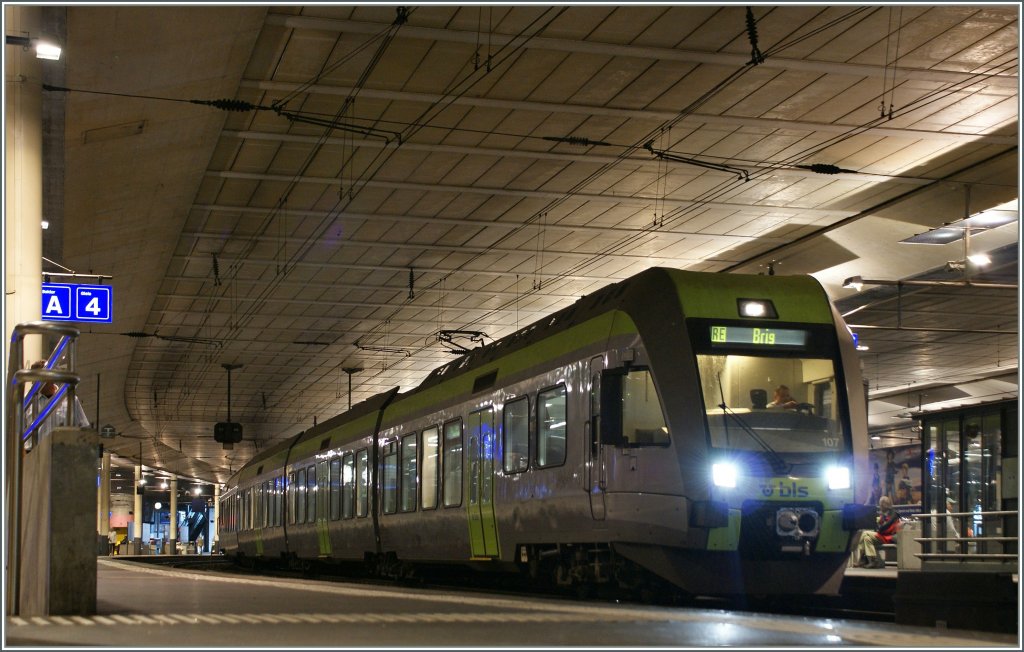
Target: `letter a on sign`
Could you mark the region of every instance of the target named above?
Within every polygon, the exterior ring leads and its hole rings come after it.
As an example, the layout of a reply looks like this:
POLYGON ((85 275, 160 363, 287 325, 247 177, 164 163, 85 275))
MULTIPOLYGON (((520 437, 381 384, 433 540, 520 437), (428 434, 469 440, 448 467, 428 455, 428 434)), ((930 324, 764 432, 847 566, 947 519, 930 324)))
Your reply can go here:
POLYGON ((42 287, 42 318, 45 320, 68 320, 72 318, 72 309, 71 288, 65 285, 44 283, 42 287))

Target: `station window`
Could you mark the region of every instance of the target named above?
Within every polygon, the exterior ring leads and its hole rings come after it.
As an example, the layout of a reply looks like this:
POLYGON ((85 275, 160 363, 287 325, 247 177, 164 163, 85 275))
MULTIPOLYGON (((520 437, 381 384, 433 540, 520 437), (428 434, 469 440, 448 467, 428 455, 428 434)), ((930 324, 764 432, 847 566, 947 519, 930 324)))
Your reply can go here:
POLYGON ((315 522, 316 516, 316 498, 317 494, 316 487, 316 471, 314 466, 310 465, 307 469, 306 492, 306 522, 310 523, 315 522))
POLYGON ((529 459, 529 399, 525 396, 505 404, 503 415, 504 455, 504 470, 511 473, 527 470, 529 459))
POLYGON ((345 454, 343 458, 342 491, 342 517, 346 519, 352 518, 354 514, 355 482, 355 458, 352 452, 345 454))
POLYGON ((341 465, 342 459, 339 457, 333 457, 330 462, 330 520, 339 520, 341 517, 341 465))
POLYGON ((296 504, 295 519, 296 523, 304 523, 306 519, 306 502, 305 498, 306 490, 306 469, 299 469, 296 473, 296 478, 295 491, 296 495, 295 504, 296 504))
POLYGON ((457 419, 444 424, 443 473, 443 502, 445 507, 452 507, 462 505, 462 454, 463 446, 462 423, 461 419, 457 419))
POLYGON ((439 461, 439 429, 435 427, 425 429, 422 433, 422 471, 421 506, 424 510, 437 508, 437 496, 439 461))
POLYGON ((566 454, 566 392, 564 384, 559 386, 539 392, 537 402, 537 456, 536 461, 538 467, 547 467, 560 465, 565 462, 566 454))
POLYGON ((393 514, 397 512, 398 482, 398 445, 396 441, 392 441, 385 444, 383 448, 382 508, 383 514, 393 514))
POLYGON ((356 506, 356 515, 359 517, 364 517, 368 515, 369 478, 368 459, 367 449, 358 451, 356 459, 356 473, 357 483, 356 506))
POLYGON ((417 487, 417 472, 418 462, 417 451, 418 435, 414 433, 401 438, 401 489, 400 512, 410 512, 416 510, 417 487))

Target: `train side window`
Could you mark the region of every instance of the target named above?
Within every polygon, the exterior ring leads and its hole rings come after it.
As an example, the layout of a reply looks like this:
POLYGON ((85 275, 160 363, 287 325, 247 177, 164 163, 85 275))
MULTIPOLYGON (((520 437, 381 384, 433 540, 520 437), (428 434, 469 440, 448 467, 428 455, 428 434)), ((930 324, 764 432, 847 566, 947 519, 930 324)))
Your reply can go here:
POLYGON ((417 472, 418 462, 417 451, 418 435, 414 433, 403 437, 401 441, 401 488, 400 511, 409 512, 416 510, 417 488, 417 472))
POLYGON ((529 398, 525 396, 505 404, 503 415, 504 457, 504 471, 511 473, 524 471, 528 468, 529 460, 529 398))
POLYGON ((341 465, 342 459, 339 457, 333 457, 330 462, 330 478, 329 482, 330 490, 330 520, 339 520, 341 517, 341 465))
POLYGON ((443 462, 443 503, 445 507, 454 507, 462 504, 462 466, 463 436, 461 419, 456 419, 444 424, 443 462))
POLYGON ((275 478, 275 520, 274 525, 280 527, 283 521, 284 486, 284 476, 279 476, 275 478))
POLYGON ((355 481, 355 458, 352 452, 344 454, 343 461, 342 494, 342 517, 345 519, 351 519, 354 515, 355 481))
POLYGON ((295 504, 296 508, 295 513, 295 521, 300 524, 305 522, 306 508, 306 502, 305 498, 306 488, 306 469, 299 469, 296 473, 295 495, 296 493, 295 504))
POLYGON ((566 454, 566 391, 564 385, 560 385, 553 388, 542 391, 538 394, 537 405, 537 453, 536 462, 538 467, 548 467, 560 465, 565 462, 566 454))
POLYGON ((356 502, 356 515, 359 517, 366 517, 368 513, 369 477, 368 462, 368 454, 366 449, 362 449, 357 453, 356 464, 357 489, 356 502))
POLYGON ((269 485, 269 481, 262 482, 259 490, 260 498, 260 513, 259 524, 261 528, 265 528, 269 526, 268 518, 269 514, 268 504, 270 495, 269 485))
POLYGON ((297 512, 297 503, 296 474, 294 471, 288 474, 288 481, 286 489, 288 498, 288 524, 295 524, 297 512))
POLYGON ((622 435, 628 445, 635 446, 668 446, 670 441, 662 407, 651 373, 646 369, 631 369, 629 373, 623 377, 622 392, 622 435))
POLYGON ((314 465, 310 465, 307 469, 306 490, 306 522, 311 523, 315 521, 316 515, 316 474, 314 465))
POLYGON ((382 510, 384 514, 393 514, 397 512, 398 484, 398 445, 395 440, 384 444, 383 459, 383 479, 381 487, 382 494, 382 510))
POLYGON ((435 427, 425 429, 422 433, 422 474, 421 505, 422 509, 437 509, 437 497, 439 462, 439 429, 435 427))

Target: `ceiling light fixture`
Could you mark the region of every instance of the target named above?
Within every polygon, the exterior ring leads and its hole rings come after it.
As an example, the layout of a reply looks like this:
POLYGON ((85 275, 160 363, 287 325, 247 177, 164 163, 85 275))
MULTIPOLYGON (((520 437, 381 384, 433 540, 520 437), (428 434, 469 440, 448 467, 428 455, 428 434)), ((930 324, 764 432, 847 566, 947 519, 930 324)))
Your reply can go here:
POLYGON ((37 58, 48 60, 59 60, 62 51, 61 47, 43 39, 26 36, 5 35, 5 44, 21 46, 26 49, 31 48, 35 50, 37 58))
POLYGON ((859 292, 863 287, 864 283, 863 279, 859 276, 854 276, 848 278, 844 280, 842 287, 845 289, 853 289, 859 292))

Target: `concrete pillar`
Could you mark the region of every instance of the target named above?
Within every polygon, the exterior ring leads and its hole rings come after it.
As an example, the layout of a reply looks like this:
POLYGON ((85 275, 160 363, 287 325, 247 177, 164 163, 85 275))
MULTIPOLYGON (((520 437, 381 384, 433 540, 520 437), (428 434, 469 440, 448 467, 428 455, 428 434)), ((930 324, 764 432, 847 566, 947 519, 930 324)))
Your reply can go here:
POLYGON ((140 554, 142 542, 143 495, 144 485, 142 484, 143 478, 142 465, 138 463, 135 467, 135 492, 134 509, 133 532, 132 538, 134 554, 140 554))
POLYGON ((101 458, 97 498, 97 517, 98 549, 101 554, 107 554, 109 550, 109 541, 108 536, 110 529, 110 491, 111 455, 110 451, 104 451, 101 458))
POLYGON ((219 524, 219 512, 220 484, 214 484, 214 494, 213 517, 210 530, 211 552, 216 554, 219 534, 218 528, 219 524))
POLYGON ((172 477, 170 483, 169 531, 169 537, 168 554, 177 554, 176 546, 178 537, 177 526, 178 496, 178 477, 172 477))
MULTIPOLYGON (((6 117, 5 178, 5 304, 4 361, 9 359, 10 337, 16 324, 41 319, 42 228, 42 66, 32 50, 14 45, 5 45, 6 117)), ((4 5, 5 34, 38 36, 41 32, 41 7, 4 5)), ((42 342, 40 336, 25 339, 25 362, 30 363, 41 358, 42 342)))
POLYGON ((97 436, 94 430, 74 428, 55 428, 48 436, 41 438, 39 443, 25 459, 24 526, 22 537, 24 556, 21 567, 19 616, 90 615, 96 613, 97 587, 95 540, 95 518, 91 512, 95 506, 96 458, 97 436))

